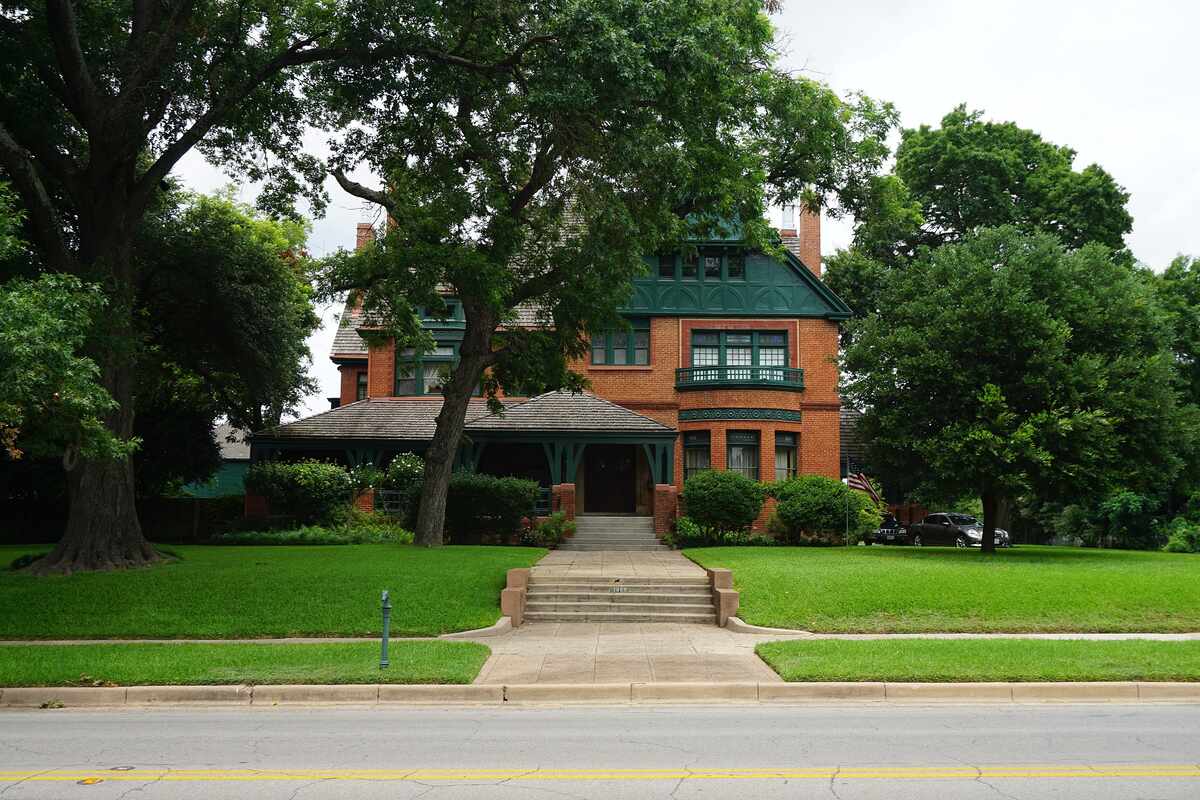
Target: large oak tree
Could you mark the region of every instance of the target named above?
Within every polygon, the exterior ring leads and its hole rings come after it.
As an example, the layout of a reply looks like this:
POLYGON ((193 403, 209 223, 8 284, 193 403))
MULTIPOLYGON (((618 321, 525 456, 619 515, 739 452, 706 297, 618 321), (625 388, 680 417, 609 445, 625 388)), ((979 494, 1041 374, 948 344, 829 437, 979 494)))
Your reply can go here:
MULTIPOLYGON (((365 66, 389 58, 401 64, 395 78, 421 84, 432 69, 513 72, 539 43, 534 35, 507 40, 508 49, 477 59, 477 47, 445 38, 436 28, 444 6, 459 9, 476 4, 363 2, 351 4, 233 0, 47 0, 10 3, 0 9, 0 169, 18 193, 25 216, 27 236, 46 270, 76 276, 102 287, 108 307, 87 348, 100 367, 101 383, 117 404, 103 420, 112 435, 127 441, 133 432, 138 341, 132 318, 141 271, 132 248, 140 224, 180 159, 195 147, 220 156, 251 179, 280 177, 279 160, 300 153, 304 102, 299 89, 305 66, 337 59, 365 66)), ((43 573, 131 566, 154 562, 159 556, 143 537, 134 506, 134 482, 129 458, 69 458, 70 516, 62 542, 37 567, 43 573)), ((293 187, 286 179, 271 184, 274 198, 285 197, 293 187)))

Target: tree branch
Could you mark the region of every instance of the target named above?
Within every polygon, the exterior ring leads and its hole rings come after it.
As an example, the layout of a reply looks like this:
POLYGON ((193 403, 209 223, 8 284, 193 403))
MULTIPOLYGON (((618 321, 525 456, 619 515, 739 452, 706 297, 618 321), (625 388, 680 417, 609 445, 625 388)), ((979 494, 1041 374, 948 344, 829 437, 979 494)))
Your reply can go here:
POLYGON ((78 36, 77 23, 72 0, 47 0, 46 5, 49 30, 65 85, 71 101, 72 111, 86 129, 91 130, 96 123, 103 104, 84 58, 78 36))
POLYGON ((394 205, 385 192, 372 189, 349 179, 341 169, 335 169, 332 174, 336 181, 343 190, 352 195, 381 206, 391 215, 394 205))
POLYGON ((66 244, 61 223, 52 201, 29 153, 17 143, 4 125, 0 122, 0 163, 20 194, 35 238, 50 267, 59 272, 76 272, 77 265, 66 244))

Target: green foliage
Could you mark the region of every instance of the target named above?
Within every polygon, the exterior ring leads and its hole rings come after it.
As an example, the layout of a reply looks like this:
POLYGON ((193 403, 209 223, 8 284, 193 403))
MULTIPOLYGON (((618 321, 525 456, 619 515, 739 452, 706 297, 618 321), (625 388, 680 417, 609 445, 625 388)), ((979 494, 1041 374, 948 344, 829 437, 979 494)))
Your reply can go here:
POLYGON ((766 490, 763 485, 739 473, 730 471, 705 470, 686 480, 681 496, 685 504, 687 516, 703 529, 710 531, 743 531, 749 529, 761 510, 766 497, 766 490))
POLYGON ((348 470, 352 485, 356 493, 382 486, 387 474, 373 464, 364 463, 354 466, 348 470))
POLYGON ((880 510, 866 493, 851 489, 840 481, 817 475, 807 475, 781 482, 772 490, 778 502, 771 523, 771 529, 783 543, 799 545, 832 545, 855 544, 879 526, 880 510))
POLYGON ((1183 465, 1181 450, 1191 445, 1179 433, 1180 408, 1172 388, 1172 367, 1163 315, 1145 281, 1096 244, 1071 252, 1047 234, 1026 235, 1011 227, 972 234, 959 244, 945 245, 892 275, 886 284, 889 301, 879 314, 853 324, 856 339, 842 357, 847 381, 842 395, 853 406, 866 409, 858 434, 871 445, 871 457, 882 473, 919 475, 921 490, 940 496, 980 496, 987 514, 988 500, 1032 490, 1043 501, 1109 493, 1119 487, 1142 492, 1164 479, 1172 481, 1183 465))
POLYGON ((1166 543, 1162 549, 1167 552, 1178 553, 1200 553, 1200 526, 1193 520, 1182 517, 1177 517, 1165 526, 1163 533, 1166 539, 1166 543))
POLYGON ((1073 166, 1074 150, 1050 143, 1034 132, 1010 122, 985 122, 981 111, 970 111, 962 104, 943 117, 940 128, 905 129, 896 156, 895 173, 920 209, 924 221, 914 243, 933 246, 960 240, 982 228, 1013 225, 1027 232, 1047 232, 1073 250, 1094 242, 1119 251, 1124 246, 1123 236, 1132 229, 1132 218, 1125 207, 1130 195, 1104 170, 1094 163, 1077 172, 1073 166))
POLYGON ((292 529, 257 531, 234 531, 213 538, 214 545, 242 545, 265 546, 381 544, 412 544, 412 533, 386 520, 367 524, 356 522, 331 527, 307 526, 292 529))
POLYGON ((674 529, 663 537, 663 543, 671 547, 679 549, 697 547, 742 546, 770 546, 776 543, 772 537, 744 530, 732 531, 722 531, 703 528, 693 520, 687 517, 680 517, 675 522, 674 529))
POLYGON ((501 477, 469 472, 456 472, 450 479, 445 526, 445 538, 456 543, 477 543, 485 539, 498 539, 502 542, 520 532, 523 518, 531 516, 538 498, 539 488, 537 482, 513 477, 501 477))
POLYGON ((547 519, 536 523, 522 534, 522 545, 553 548, 576 531, 576 523, 566 518, 566 513, 561 511, 552 513, 547 519))
POLYGON ((424 460, 420 455, 413 453, 400 453, 395 456, 386 468, 385 473, 381 486, 386 489, 406 491, 420 486, 423 479, 424 467, 424 460))
POLYGON ((353 482, 348 472, 340 465, 312 460, 296 462, 267 461, 253 464, 247 472, 245 482, 247 491, 267 498, 273 512, 291 514, 304 523, 326 523, 337 520, 346 514, 354 492, 353 482))
POLYGON ((101 384, 99 367, 82 349, 96 317, 102 313, 106 302, 98 289, 71 276, 46 274, 34 280, 15 279, 0 285, 0 451, 15 459, 28 450, 36 455, 52 455, 67 451, 70 457, 114 458, 130 453, 137 445, 137 440, 122 440, 107 429, 102 421, 117 405, 101 384))

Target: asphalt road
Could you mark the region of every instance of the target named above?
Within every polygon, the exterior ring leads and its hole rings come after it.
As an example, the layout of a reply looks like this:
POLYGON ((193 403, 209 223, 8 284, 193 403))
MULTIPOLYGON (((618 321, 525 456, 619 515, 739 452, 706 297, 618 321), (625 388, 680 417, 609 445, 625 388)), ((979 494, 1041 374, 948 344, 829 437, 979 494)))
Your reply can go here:
POLYGON ((430 709, 383 708, 96 711, 54 710, 0 713, 0 798, 117 800, 256 798, 304 800, 323 798, 623 798, 824 798, 877 800, 1007 798, 1195 800, 1200 797, 1200 706, 1088 706, 919 707, 893 706, 430 709))

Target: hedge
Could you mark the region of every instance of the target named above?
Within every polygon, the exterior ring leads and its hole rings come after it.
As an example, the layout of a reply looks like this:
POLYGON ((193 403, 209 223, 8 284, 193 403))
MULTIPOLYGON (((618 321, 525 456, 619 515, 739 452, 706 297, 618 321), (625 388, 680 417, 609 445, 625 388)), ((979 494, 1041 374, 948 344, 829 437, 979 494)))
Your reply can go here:
POLYGON ((293 516, 303 524, 336 522, 347 512, 354 493, 354 481, 348 472, 340 465, 312 460, 295 462, 261 462, 253 464, 248 471, 245 480, 246 492, 261 495, 267 499, 273 513, 285 513, 293 516))
POLYGON ((708 470, 698 473, 686 481, 681 496, 685 504, 687 516, 701 528, 707 531, 735 532, 748 530, 760 512, 766 497, 766 490, 763 485, 737 472, 708 470))

